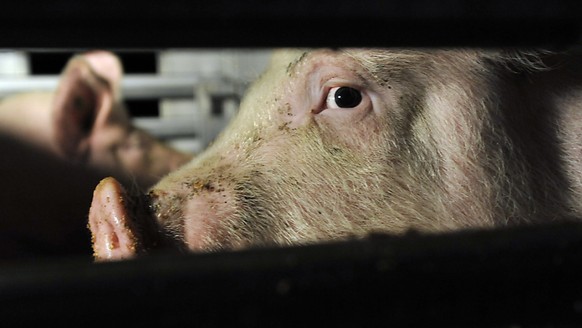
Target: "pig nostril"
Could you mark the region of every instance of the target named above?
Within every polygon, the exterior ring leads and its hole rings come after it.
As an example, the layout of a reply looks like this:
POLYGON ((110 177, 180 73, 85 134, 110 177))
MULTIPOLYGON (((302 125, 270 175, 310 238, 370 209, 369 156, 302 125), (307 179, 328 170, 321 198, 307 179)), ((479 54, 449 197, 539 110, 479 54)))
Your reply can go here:
POLYGON ((119 248, 119 239, 116 234, 111 234, 110 236, 109 234, 109 239, 106 246, 110 251, 114 249, 119 248))

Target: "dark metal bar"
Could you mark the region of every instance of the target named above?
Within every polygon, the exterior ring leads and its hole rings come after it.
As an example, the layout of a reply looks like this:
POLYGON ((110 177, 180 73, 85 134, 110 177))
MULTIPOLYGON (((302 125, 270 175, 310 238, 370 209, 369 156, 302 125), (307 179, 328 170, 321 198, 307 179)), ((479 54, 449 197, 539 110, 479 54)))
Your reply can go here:
POLYGON ((411 234, 401 237, 377 235, 366 239, 312 246, 191 255, 162 254, 125 262, 92 264, 86 259, 65 260, 42 263, 24 263, 0 268, 0 315, 3 325, 57 323, 73 323, 78 326, 127 322, 133 325, 158 324, 165 326, 310 327, 353 326, 463 326, 467 327, 534 326, 575 326, 582 323, 582 224, 562 224, 491 231, 473 231, 434 235, 411 234))
POLYGON ((267 1, 258 0, 230 1, 225 0, 205 1, 178 0, 161 2, 132 0, 85 3, 73 0, 22 0, 4 4, 0 14, 0 47, 32 48, 143 48, 186 47, 230 47, 329 46, 333 47, 352 46, 568 46, 580 43, 582 30, 582 2, 574 0, 533 1, 523 0, 508 1, 504 0, 448 0, 435 2, 430 0, 354 1, 323 0, 267 1))

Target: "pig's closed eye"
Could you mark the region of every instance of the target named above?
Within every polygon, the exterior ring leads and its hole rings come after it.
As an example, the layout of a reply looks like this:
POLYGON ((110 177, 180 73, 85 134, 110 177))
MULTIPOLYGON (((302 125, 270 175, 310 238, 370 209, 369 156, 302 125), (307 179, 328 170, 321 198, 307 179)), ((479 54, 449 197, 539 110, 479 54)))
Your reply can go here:
POLYGON ((343 87, 335 87, 330 89, 327 96, 326 101, 326 108, 354 108, 358 106, 362 101, 362 95, 360 91, 356 89, 349 87, 341 86, 343 87))

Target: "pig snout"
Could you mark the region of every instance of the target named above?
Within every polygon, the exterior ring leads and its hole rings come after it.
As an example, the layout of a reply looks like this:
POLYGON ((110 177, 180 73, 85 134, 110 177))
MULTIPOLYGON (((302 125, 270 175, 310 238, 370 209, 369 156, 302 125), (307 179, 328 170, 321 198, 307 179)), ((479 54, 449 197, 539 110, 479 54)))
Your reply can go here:
POLYGON ((188 179, 167 185, 152 189, 147 195, 131 196, 121 184, 113 178, 109 177, 101 181, 95 189, 89 216, 89 228, 92 233, 92 240, 95 259, 99 261, 127 259, 157 250, 203 250, 207 251, 226 248, 235 249, 247 246, 250 239, 242 230, 236 220, 231 220, 236 211, 231 204, 232 200, 231 189, 222 183, 199 179, 188 179))
POLYGON ((144 195, 138 196, 130 196, 123 186, 114 178, 109 177, 102 180, 95 189, 89 215, 89 228, 92 233, 92 240, 94 256, 97 261, 108 260, 118 260, 131 258, 137 255, 148 253, 153 250, 167 247, 172 242, 160 230, 158 226, 152 219, 148 197, 144 195))
POLYGON ((95 189, 94 196, 90 210, 89 219, 89 227, 93 233, 92 238, 95 256, 97 260, 106 259, 122 259, 127 258, 142 248, 140 244, 141 239, 137 234, 135 227, 135 218, 128 207, 127 196, 125 191, 121 185, 113 178, 108 178, 103 180, 95 189))

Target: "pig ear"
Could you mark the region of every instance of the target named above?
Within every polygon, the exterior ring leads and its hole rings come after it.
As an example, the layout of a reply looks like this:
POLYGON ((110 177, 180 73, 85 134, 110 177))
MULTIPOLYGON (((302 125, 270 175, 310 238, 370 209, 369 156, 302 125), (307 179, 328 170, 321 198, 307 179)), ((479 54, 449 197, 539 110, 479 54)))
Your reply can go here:
POLYGON ((128 198, 126 193, 122 186, 113 178, 104 178, 96 188, 94 194, 89 216, 89 228, 92 234, 92 240, 94 255, 96 261, 129 259, 133 257, 142 250, 142 243, 132 213, 128 209, 128 198))
POLYGON ((59 84, 57 88, 52 106, 52 121, 54 129, 54 146, 57 153, 66 158, 74 160, 82 160, 89 154, 89 139, 95 129, 113 119, 128 121, 125 112, 121 110, 115 110, 120 97, 119 92, 119 86, 123 73, 121 63, 115 55, 107 52, 99 51, 77 56, 70 60, 61 76, 59 84))
POLYGON ((119 58, 110 52, 102 51, 94 51, 82 55, 82 58, 88 62, 95 73, 109 83, 114 93, 118 96, 119 87, 123 74, 123 68, 119 58))

